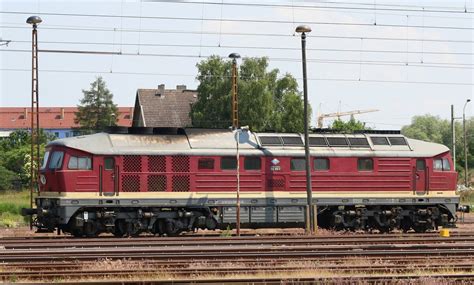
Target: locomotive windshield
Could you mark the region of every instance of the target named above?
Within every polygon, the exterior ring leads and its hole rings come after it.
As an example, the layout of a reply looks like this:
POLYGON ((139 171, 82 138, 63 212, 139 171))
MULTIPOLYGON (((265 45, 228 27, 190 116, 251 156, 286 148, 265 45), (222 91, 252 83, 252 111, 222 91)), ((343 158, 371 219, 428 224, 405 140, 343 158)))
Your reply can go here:
POLYGON ((48 151, 46 151, 44 155, 43 161, 42 162, 41 169, 45 169, 47 164, 50 152, 48 151))
POLYGON ((61 168, 64 154, 64 152, 63 152, 56 151, 52 153, 51 158, 49 164, 49 169, 57 169, 61 168))

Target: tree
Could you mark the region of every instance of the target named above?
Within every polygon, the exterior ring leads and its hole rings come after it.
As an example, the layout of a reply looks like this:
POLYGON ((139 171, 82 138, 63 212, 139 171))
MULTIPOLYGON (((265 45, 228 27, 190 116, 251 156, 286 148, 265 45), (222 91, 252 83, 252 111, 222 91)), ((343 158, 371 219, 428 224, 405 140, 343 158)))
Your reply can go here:
POLYGON ((345 133, 352 133, 356 131, 364 130, 368 129, 363 122, 356 120, 351 114, 350 120, 347 122, 342 121, 340 118, 336 119, 332 124, 330 128, 331 129, 338 132, 345 133))
MULTIPOLYGON (((238 95, 240 125, 248 125, 252 130, 257 131, 271 130, 285 132, 300 132, 304 131, 303 120, 303 103, 296 79, 289 74, 285 74, 282 78, 278 78, 279 70, 275 69, 268 71, 268 59, 264 58, 245 58, 239 68, 238 95)), ((232 63, 224 60, 217 56, 212 57, 197 64, 198 72, 197 78, 200 83, 197 89, 199 95, 198 100, 192 107, 190 115, 192 119, 193 126, 198 127, 221 128, 228 128, 231 124, 231 79, 232 63)))
MULTIPOLYGON (((413 117, 411 124, 402 128, 402 134, 408 137, 416 139, 438 143, 448 146, 452 149, 452 134, 450 121, 439 118, 439 117, 427 114, 427 115, 413 117)), ((456 143, 456 155, 457 169, 464 169, 464 151, 463 136, 462 123, 458 121, 455 123, 456 143)), ((469 168, 474 168, 474 140, 470 139, 474 136, 474 119, 470 119, 466 121, 466 125, 468 148, 468 164, 469 168)), ((463 176, 463 172, 459 173, 463 176)))
MULTIPOLYGON (((25 130, 18 130, 11 133, 9 137, 5 138, 0 141, 0 189, 11 188, 13 181, 18 181, 21 185, 26 186, 29 184, 30 176, 29 166, 31 162, 30 152, 31 150, 31 136, 29 132, 25 130)), ((54 139, 53 135, 44 132, 41 129, 39 133, 40 151, 40 156, 44 156, 44 150, 46 143, 54 139)))
POLYGON ((119 115, 117 105, 113 103, 113 94, 107 89, 105 81, 99 75, 93 83, 92 81, 90 90, 82 90, 84 96, 81 100, 78 106, 78 111, 76 114, 75 122, 80 124, 81 131, 85 133, 91 133, 95 131, 103 131, 108 126, 115 124, 119 115))

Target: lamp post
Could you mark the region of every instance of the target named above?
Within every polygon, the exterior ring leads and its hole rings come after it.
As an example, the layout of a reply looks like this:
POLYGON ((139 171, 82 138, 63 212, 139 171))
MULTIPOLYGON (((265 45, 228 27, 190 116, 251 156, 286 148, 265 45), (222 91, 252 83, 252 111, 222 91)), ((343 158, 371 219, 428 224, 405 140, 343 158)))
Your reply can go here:
MULTIPOLYGON (((39 135, 39 94, 38 71, 38 51, 37 28, 38 24, 42 22, 42 19, 38 16, 30 16, 26 21, 26 23, 31 24, 33 29, 32 32, 32 82, 31 105, 31 143, 30 156, 31 160, 30 167, 30 208, 33 208, 33 194, 36 188, 40 192, 38 182, 39 176, 40 158, 39 135)), ((30 230, 32 227, 32 219, 30 215, 30 230)))
POLYGON ((228 57, 232 59, 232 83, 231 87, 232 91, 232 106, 231 110, 232 114, 232 130, 236 131, 236 174, 237 178, 236 201, 236 232, 237 236, 240 236, 240 174, 240 169, 239 146, 240 134, 243 129, 239 129, 238 108, 237 80, 237 60, 241 56, 237 53, 231 53, 228 57))
POLYGON ((306 58, 306 33, 311 32, 311 28, 306 25, 300 25, 294 30, 298 33, 301 33, 302 57, 303 77, 303 84, 304 106, 304 126, 305 148, 305 155, 306 177, 307 203, 308 211, 309 211, 308 218, 306 222, 306 228, 309 233, 311 233, 315 230, 314 225, 314 220, 315 218, 313 214, 312 197, 311 175, 310 162, 309 142, 308 123, 308 106, 307 83, 306 58))
POLYGON ((465 115, 465 111, 467 104, 472 100, 468 99, 467 99, 464 105, 463 110, 463 126, 464 144, 464 151, 465 169, 465 186, 468 187, 469 187, 468 172, 468 163, 467 159, 468 155, 467 144, 466 122, 465 115))

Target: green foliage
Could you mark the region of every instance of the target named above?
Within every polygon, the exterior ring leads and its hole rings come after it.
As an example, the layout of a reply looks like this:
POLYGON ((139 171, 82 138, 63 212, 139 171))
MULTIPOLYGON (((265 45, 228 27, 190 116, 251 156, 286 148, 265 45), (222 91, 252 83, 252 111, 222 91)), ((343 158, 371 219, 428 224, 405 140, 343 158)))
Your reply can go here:
POLYGON ((333 123, 330 128, 331 129, 338 132, 345 133, 352 133, 355 131, 364 130, 368 129, 367 128, 364 123, 355 119, 354 116, 351 116, 349 121, 345 122, 343 121, 339 118, 333 122, 333 123))
MULTIPOLYGON (((402 128, 402 133, 406 136, 411 138, 443 144, 450 147, 452 150, 452 134, 450 120, 444 120, 436 116, 434 116, 427 114, 429 115, 417 116, 413 117, 411 124, 402 128)), ((456 142, 456 155, 457 169, 461 171, 464 167, 464 139, 462 125, 458 120, 455 124, 456 142)), ((469 168, 474 167, 474 140, 470 139, 474 136, 474 122, 473 118, 466 121, 467 142, 468 150, 468 164, 469 168)))
POLYGON ((84 96, 81 100, 78 106, 78 111, 76 114, 75 122, 80 124, 82 133, 92 133, 98 131, 102 131, 109 125, 115 126, 119 114, 118 111, 117 105, 113 103, 113 94, 107 89, 105 81, 99 76, 91 85, 90 90, 82 90, 84 96))
MULTIPOLYGON (((0 190, 13 188, 12 182, 18 181, 23 186, 27 186, 29 183, 30 175, 30 171, 29 169, 31 161, 31 138, 30 133, 24 130, 18 130, 11 133, 9 137, 5 138, 0 141, 0 190)), ((40 156, 42 157, 44 153, 45 144, 55 137, 40 130, 39 136, 40 148, 40 156)))
POLYGON ((5 190, 10 189, 15 176, 14 172, 11 171, 6 168, 2 165, 0 165, 0 190, 5 190))
POLYGON ((417 116, 413 117, 411 125, 402 127, 402 132, 405 136, 416 139, 427 141, 434 142, 447 145, 451 145, 451 135, 450 124, 448 120, 444 120, 436 116, 429 115, 417 116))
MULTIPOLYGON (((268 71, 268 58, 246 58, 239 67, 238 93, 239 115, 240 125, 247 125, 254 131, 272 130, 284 132, 303 132, 303 104, 295 78, 288 74, 278 79, 279 70, 275 69, 268 71)), ((217 56, 213 56, 197 64, 199 85, 197 89, 199 96, 197 102, 193 105, 190 116, 195 127, 224 128, 231 126, 231 83, 232 65, 231 61, 225 61, 217 56)))

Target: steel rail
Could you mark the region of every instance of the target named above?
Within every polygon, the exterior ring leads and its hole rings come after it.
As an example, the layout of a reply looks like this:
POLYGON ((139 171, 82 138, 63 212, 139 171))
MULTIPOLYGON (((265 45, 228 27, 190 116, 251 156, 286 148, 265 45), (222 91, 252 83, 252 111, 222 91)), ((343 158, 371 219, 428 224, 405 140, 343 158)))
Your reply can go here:
POLYGON ((149 247, 156 246, 175 246, 188 247, 207 246, 211 245, 215 246, 240 245, 272 245, 276 246, 291 245, 354 245, 369 244, 373 245, 382 244, 412 244, 416 243, 420 244, 439 243, 447 244, 458 243, 470 243, 474 242, 474 236, 470 237, 452 237, 448 239, 444 238, 436 238, 432 237, 426 238, 389 238, 361 239, 340 240, 334 239, 289 239, 267 240, 222 240, 208 241, 204 240, 200 241, 187 241, 184 244, 182 240, 162 241, 158 239, 150 240, 131 240, 127 239, 111 240, 93 240, 85 242, 73 241, 65 242, 61 241, 21 242, 15 242, 15 241, 0 243, 4 249, 31 249, 40 248, 44 250, 58 248, 104 248, 111 247, 115 248, 120 247, 139 247, 145 245, 149 247))

